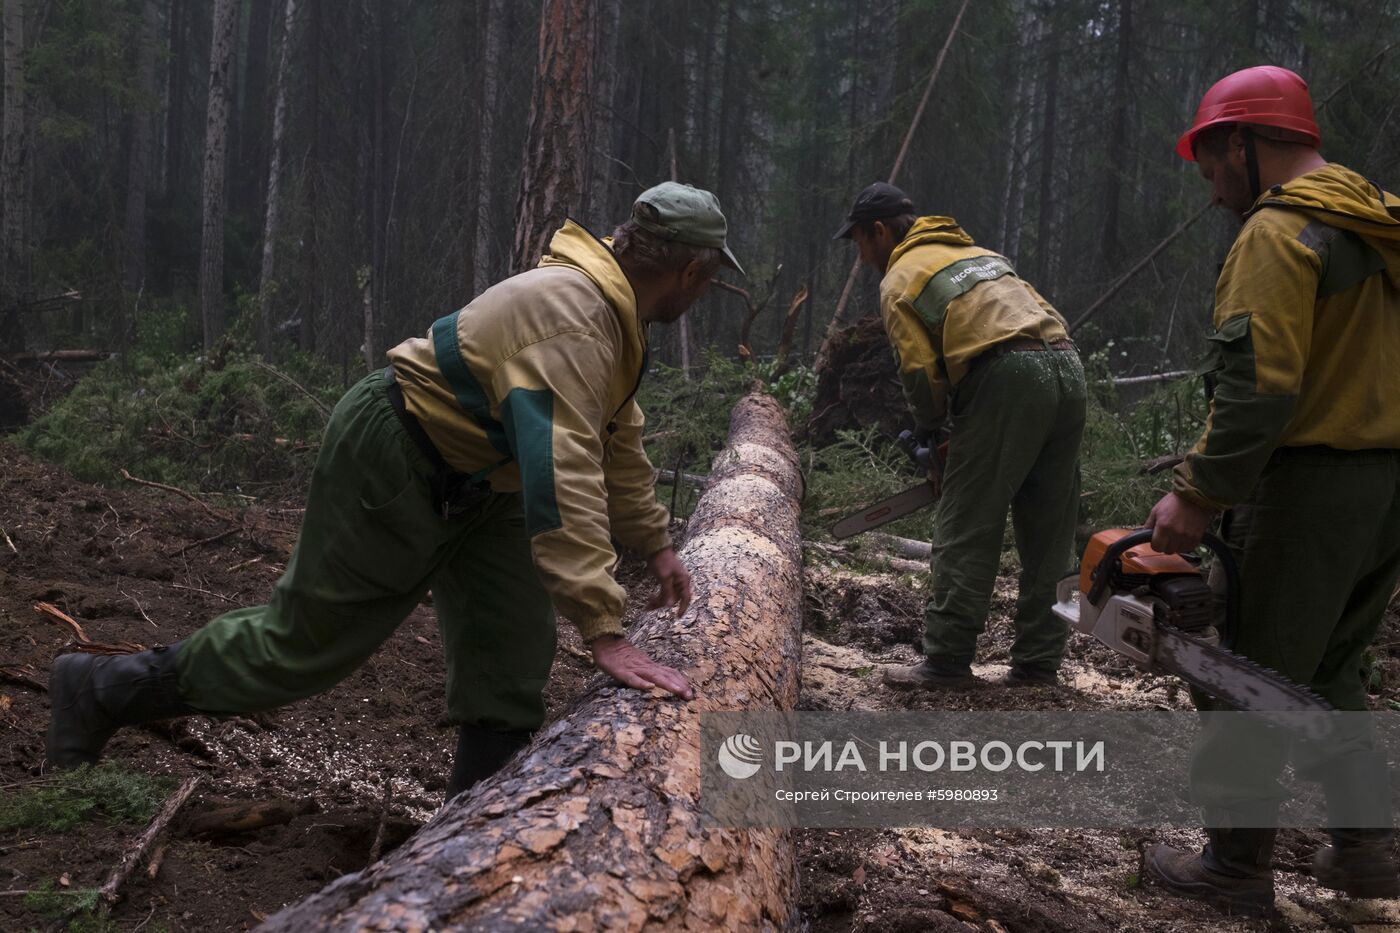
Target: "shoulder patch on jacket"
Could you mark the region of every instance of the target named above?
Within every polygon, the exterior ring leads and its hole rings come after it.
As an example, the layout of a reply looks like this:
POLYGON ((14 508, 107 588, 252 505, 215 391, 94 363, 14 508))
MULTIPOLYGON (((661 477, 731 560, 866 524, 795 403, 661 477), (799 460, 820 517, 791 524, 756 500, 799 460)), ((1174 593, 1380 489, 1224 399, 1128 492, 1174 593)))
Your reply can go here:
POLYGON ((912 303, 920 318, 931 328, 941 327, 950 303, 980 283, 1015 274, 1008 260, 997 254, 988 254, 957 261, 941 269, 929 279, 924 288, 912 303))
POLYGON ((1329 225, 1313 219, 1297 236, 1298 241, 1313 251, 1320 259, 1322 267, 1317 294, 1319 299, 1345 292, 1386 268, 1384 258, 1358 234, 1329 225))

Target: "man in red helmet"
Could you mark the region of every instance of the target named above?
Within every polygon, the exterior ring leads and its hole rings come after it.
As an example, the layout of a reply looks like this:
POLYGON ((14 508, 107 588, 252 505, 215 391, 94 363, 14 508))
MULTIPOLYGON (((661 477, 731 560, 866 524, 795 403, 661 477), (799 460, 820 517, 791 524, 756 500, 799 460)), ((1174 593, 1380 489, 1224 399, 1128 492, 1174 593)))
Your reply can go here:
MULTIPOLYGON (((1228 75, 1209 90, 1177 148, 1212 183, 1214 200, 1244 220, 1217 282, 1214 319, 1211 415, 1202 436, 1175 473, 1173 488, 1150 512, 1154 548, 1167 553, 1193 549, 1217 513, 1224 512, 1223 532, 1242 570, 1241 616, 1232 649, 1309 687, 1341 710, 1364 710, 1363 651, 1373 641, 1400 576, 1400 295, 1400 200, 1351 170, 1323 159, 1307 86, 1298 74, 1264 65, 1228 75)), ((1242 729, 1228 717, 1205 717, 1192 764, 1192 797, 1203 809, 1209 842, 1199 855, 1157 845, 1144 852, 1144 874, 1173 891, 1245 909, 1266 909, 1273 901, 1271 858, 1281 792, 1277 779, 1291 753, 1286 740, 1260 729, 1242 729)), ((1295 771, 1320 781, 1326 794, 1331 845, 1318 852, 1312 865, 1318 882, 1357 897, 1400 897, 1392 844, 1388 768, 1366 725, 1323 750, 1303 744, 1292 750, 1295 771)))

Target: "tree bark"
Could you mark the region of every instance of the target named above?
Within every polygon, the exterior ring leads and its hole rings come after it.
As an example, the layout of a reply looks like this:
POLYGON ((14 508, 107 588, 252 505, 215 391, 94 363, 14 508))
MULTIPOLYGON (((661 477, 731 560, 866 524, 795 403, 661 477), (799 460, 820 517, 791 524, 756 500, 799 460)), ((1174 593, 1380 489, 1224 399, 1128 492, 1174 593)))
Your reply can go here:
POLYGON ((259 288, 259 334, 262 353, 265 357, 270 355, 273 323, 269 307, 275 283, 276 244, 279 231, 281 203, 281 165, 285 139, 288 87, 290 80, 290 64, 297 10, 297 0, 285 0, 282 37, 275 74, 275 98, 269 160, 259 288))
POLYGON ((383 861, 343 879, 267 921, 265 931, 470 929, 497 930, 785 929, 796 925, 796 862, 789 832, 729 829, 701 823, 700 808, 700 713, 723 710, 793 709, 799 688, 801 596, 800 471, 781 410, 769 396, 749 395, 734 408, 728 446, 716 459, 707 488, 692 517, 682 556, 694 575, 696 602, 682 619, 652 612, 631 632, 631 639, 687 673, 699 699, 686 703, 599 683, 499 773, 446 805, 428 825, 383 861))
POLYGON ((1129 86, 1132 74, 1133 10, 1132 0, 1120 0, 1119 4, 1117 48, 1112 115, 1108 141, 1108 172, 1105 179, 1104 217, 1101 241, 1101 261, 1104 268, 1112 267, 1120 259, 1119 222, 1121 193, 1126 173, 1126 162, 1128 126, 1129 86))
POLYGON ((124 283, 127 291, 134 293, 141 291, 145 279, 146 259, 146 211, 154 130, 151 106, 156 96, 155 70, 160 19, 160 7, 157 0, 144 0, 141 30, 138 39, 137 59, 138 85, 143 97, 131 117, 125 219, 126 257, 124 283))
POLYGON ((25 119, 26 107, 24 80, 25 29, 24 4, 15 0, 3 2, 3 102, 4 106, 3 129, 0 133, 0 249, 3 255, 3 264, 0 268, 0 315, 26 298, 27 234, 25 219, 28 214, 28 167, 25 119))
POLYGON ((487 0, 480 9, 485 22, 481 53, 478 128, 479 142, 474 225, 471 287, 469 291, 472 297, 489 287, 497 269, 492 245, 495 240, 497 197, 494 171, 496 167, 496 113, 504 31, 505 0, 487 0))
POLYGON ((234 0, 216 0, 214 10, 202 189, 203 217, 199 285, 205 351, 211 350, 224 331, 223 282, 223 232, 226 203, 225 182, 229 104, 228 96, 238 3, 234 0))
POLYGON ((511 264, 513 274, 533 267, 546 250, 552 233, 580 206, 587 181, 592 119, 591 95, 599 0, 545 0, 541 15, 538 67, 534 84, 519 192, 516 205, 516 232, 511 264))
POLYGON ((1054 189, 1055 177, 1056 133, 1058 117, 1058 94, 1060 71, 1060 31, 1052 18, 1047 30, 1047 38, 1050 46, 1047 52, 1041 147, 1042 155, 1039 190, 1038 218, 1036 244, 1036 284, 1043 289, 1047 287, 1053 267, 1050 244, 1055 204, 1054 189))

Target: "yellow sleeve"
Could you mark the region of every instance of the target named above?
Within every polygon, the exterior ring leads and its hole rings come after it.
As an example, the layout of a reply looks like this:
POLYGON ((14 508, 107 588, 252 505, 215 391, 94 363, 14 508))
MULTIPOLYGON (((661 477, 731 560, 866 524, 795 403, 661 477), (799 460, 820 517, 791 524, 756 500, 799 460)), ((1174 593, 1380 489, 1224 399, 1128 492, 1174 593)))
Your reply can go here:
POLYGON ((672 544, 668 529, 670 512, 656 499, 653 469, 641 441, 645 420, 639 405, 634 400, 629 402, 610 424, 610 436, 605 444, 604 473, 612 535, 623 546, 645 557, 649 557, 672 544))
POLYGON ((575 624, 586 641, 607 634, 624 634, 620 623, 626 595, 610 574, 617 557, 612 546, 600 430, 607 417, 606 387, 598 375, 611 372, 614 362, 613 348, 594 335, 582 331, 558 334, 529 345, 504 360, 493 375, 492 382, 507 440, 520 472, 526 524, 537 574, 559 613, 575 624))
POLYGON ((894 352, 901 386, 918 430, 931 431, 939 426, 947 414, 948 387, 941 370, 937 345, 942 333, 932 333, 912 305, 897 293, 882 293, 881 308, 883 321, 894 352))

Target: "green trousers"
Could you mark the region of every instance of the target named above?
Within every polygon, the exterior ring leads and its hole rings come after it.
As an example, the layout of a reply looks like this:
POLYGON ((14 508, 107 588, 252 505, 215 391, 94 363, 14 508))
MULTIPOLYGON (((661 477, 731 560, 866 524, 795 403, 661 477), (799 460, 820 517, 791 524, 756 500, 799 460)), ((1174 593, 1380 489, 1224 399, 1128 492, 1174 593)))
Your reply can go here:
POLYGON ((519 494, 489 494, 478 509, 447 520, 433 508, 428 485, 431 468, 391 409, 382 373, 361 380, 341 399, 331 416, 312 478, 301 533, 292 556, 267 605, 236 610, 216 618, 183 642, 177 658, 180 692, 192 707, 213 714, 247 713, 277 707, 331 688, 362 664, 432 589, 446 657, 448 711, 452 721, 498 731, 535 729, 546 715, 542 695, 554 657, 556 633, 552 606, 535 574, 519 494))
POLYGON ((1010 509, 1021 568, 1011 658, 1014 665, 1036 670, 1057 670, 1068 634, 1067 626, 1052 613, 1056 582, 1070 571, 1080 485, 1078 457, 1085 423, 1086 393, 1083 367, 1075 351, 1011 352, 978 367, 956 387, 950 401, 951 432, 943 494, 933 533, 932 596, 926 613, 925 652, 931 663, 944 668, 965 668, 974 658, 978 635, 983 631, 998 570, 1007 513, 1010 509))
MULTIPOLYGON (((1366 710, 1363 653, 1377 635, 1386 606, 1400 579, 1400 451, 1343 451, 1321 447, 1276 450, 1247 501, 1229 512, 1223 535, 1241 569, 1240 618, 1234 650, 1312 690, 1342 710, 1366 710)), ((1277 780, 1290 757, 1298 774, 1322 780, 1333 828, 1347 826, 1345 809, 1375 791, 1390 796, 1385 759, 1376 753, 1364 718, 1348 717, 1348 734, 1320 749, 1277 730, 1248 725, 1248 717, 1206 716, 1193 753, 1192 799, 1204 808, 1207 821, 1219 825, 1264 825, 1270 823, 1284 792, 1277 780)), ((1197 705, 1206 711, 1217 708, 1208 697, 1197 696, 1197 705)))

